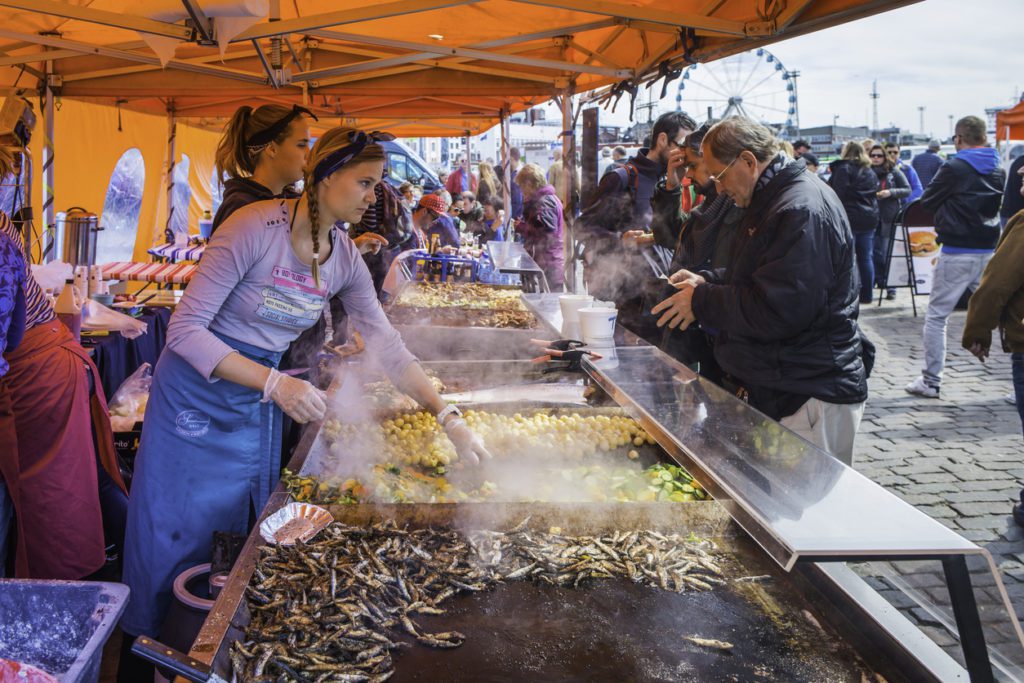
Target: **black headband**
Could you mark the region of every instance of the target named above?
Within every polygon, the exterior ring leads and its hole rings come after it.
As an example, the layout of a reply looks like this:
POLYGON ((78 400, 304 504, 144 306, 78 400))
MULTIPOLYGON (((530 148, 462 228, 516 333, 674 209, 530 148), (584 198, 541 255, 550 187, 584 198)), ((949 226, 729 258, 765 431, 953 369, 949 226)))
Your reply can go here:
POLYGON ((246 147, 262 147, 276 140, 287 128, 292 121, 299 116, 304 114, 310 116, 315 120, 319 120, 312 111, 298 105, 293 105, 292 109, 284 116, 280 119, 276 121, 267 128, 256 132, 246 140, 246 147))
POLYGON ((318 163, 314 169, 313 176, 313 184, 317 184, 359 155, 370 144, 394 140, 395 136, 389 133, 376 131, 369 133, 361 131, 355 131, 349 134, 349 144, 331 153, 318 163))

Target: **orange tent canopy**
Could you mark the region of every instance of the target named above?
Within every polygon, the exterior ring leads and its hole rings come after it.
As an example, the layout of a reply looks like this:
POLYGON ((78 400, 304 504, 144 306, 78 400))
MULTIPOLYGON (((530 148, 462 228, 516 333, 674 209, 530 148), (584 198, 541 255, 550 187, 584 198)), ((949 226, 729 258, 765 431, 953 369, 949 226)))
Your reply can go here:
POLYGON ((1024 139, 1024 98, 1019 103, 1011 108, 996 113, 996 136, 997 140, 1015 139, 1024 139))
POLYGON ((225 117, 241 104, 270 101, 305 104, 334 124, 338 120, 364 128, 386 128, 402 136, 479 134, 497 123, 502 112, 523 111, 569 88, 578 93, 619 83, 628 85, 663 76, 693 61, 706 61, 918 1, 908 0, 397 0, 378 1, 294 0, 280 3, 280 17, 258 16, 273 4, 265 0, 0 0, 0 68, 0 87, 37 89, 47 81, 61 97, 90 100, 158 114, 174 109, 179 117, 225 117), (253 19, 213 15, 237 14, 247 8, 258 13, 253 19))

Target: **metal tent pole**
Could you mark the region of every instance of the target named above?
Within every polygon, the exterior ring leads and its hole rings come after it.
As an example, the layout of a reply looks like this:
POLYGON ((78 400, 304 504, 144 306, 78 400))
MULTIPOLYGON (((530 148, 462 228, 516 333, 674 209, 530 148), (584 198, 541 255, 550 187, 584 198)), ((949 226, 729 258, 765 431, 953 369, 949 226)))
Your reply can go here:
MULTIPOLYGON (((43 183, 43 205, 42 209, 43 229, 41 237, 40 262, 49 262, 63 255, 57 254, 55 234, 54 170, 54 139, 55 125, 54 120, 55 110, 51 71, 53 62, 46 62, 44 69, 45 80, 43 86, 43 104, 42 109, 44 120, 43 167, 42 177, 43 183)), ((26 242, 26 248, 30 249, 26 242)))
POLYGON ((511 240, 512 230, 511 177, 510 136, 509 109, 502 109, 500 116, 501 140, 501 154, 502 176, 505 223, 503 230, 504 240, 511 240))
POLYGON ((173 243, 175 239, 172 224, 174 213, 173 197, 174 181, 174 172, 176 164, 176 118, 173 100, 170 100, 167 105, 168 129, 166 190, 167 214, 164 233, 167 243, 173 243))
MULTIPOLYGON (((562 112, 562 155, 563 185, 561 189, 566 200, 564 211, 564 247, 566 291, 576 292, 576 268, 574 229, 575 209, 575 164, 575 145, 574 122, 572 107, 572 100, 574 88, 571 82, 561 93, 560 101, 562 112)), ((550 283, 555 287, 562 283, 556 283, 550 283)))

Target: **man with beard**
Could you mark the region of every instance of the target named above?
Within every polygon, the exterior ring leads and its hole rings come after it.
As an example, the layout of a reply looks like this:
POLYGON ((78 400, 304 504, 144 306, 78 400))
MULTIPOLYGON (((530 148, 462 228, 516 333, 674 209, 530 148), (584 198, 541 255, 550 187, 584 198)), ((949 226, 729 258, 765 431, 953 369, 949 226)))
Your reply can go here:
POLYGON ((853 236, 846 214, 835 193, 807 173, 806 166, 781 153, 770 129, 748 119, 734 116, 715 125, 705 135, 702 145, 704 163, 717 190, 745 209, 725 268, 696 273, 683 269, 670 277, 679 290, 651 311, 662 315, 658 324, 686 329, 695 321, 715 331, 714 356, 723 372, 723 387, 848 465, 852 463, 854 440, 868 395, 861 333, 857 324, 859 283, 854 260, 853 236))
MULTIPOLYGON (((674 273, 684 269, 694 272, 726 268, 735 233, 744 212, 727 194, 719 194, 707 171, 700 145, 713 122, 709 121, 687 136, 683 146, 670 152, 666 178, 658 184, 652 201, 655 217, 654 232, 673 236, 673 258, 668 273, 674 273), (697 191, 705 200, 687 216, 680 212, 683 173, 690 179, 697 191), (658 217, 667 218, 668 222, 659 221, 658 217)), ((685 330, 664 328, 661 344, 662 350, 716 383, 721 382, 721 371, 713 356, 712 348, 715 330, 695 325, 685 330)), ((661 295, 664 300, 677 291, 673 285, 665 284, 661 295)))
POLYGON ((651 203, 657 182, 664 177, 672 151, 680 149, 685 139, 697 126, 693 119, 683 112, 671 112, 661 115, 653 126, 649 148, 645 148, 621 166, 612 168, 605 174, 587 207, 583 211, 576 224, 577 235, 583 244, 584 276, 590 293, 599 299, 616 302, 619 323, 638 336, 657 345, 662 335, 649 311, 660 290, 660 283, 651 267, 635 247, 636 230, 646 234, 651 227, 653 214, 651 203))

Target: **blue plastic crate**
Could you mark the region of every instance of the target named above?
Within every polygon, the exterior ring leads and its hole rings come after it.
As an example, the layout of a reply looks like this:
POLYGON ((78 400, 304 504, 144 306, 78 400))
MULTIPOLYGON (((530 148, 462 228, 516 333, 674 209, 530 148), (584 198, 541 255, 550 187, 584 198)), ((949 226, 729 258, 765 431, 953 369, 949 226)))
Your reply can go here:
POLYGON ((0 580, 0 657, 32 665, 57 677, 64 683, 94 683, 98 681, 103 648, 126 606, 129 593, 127 585, 115 583, 65 581, 0 580))

